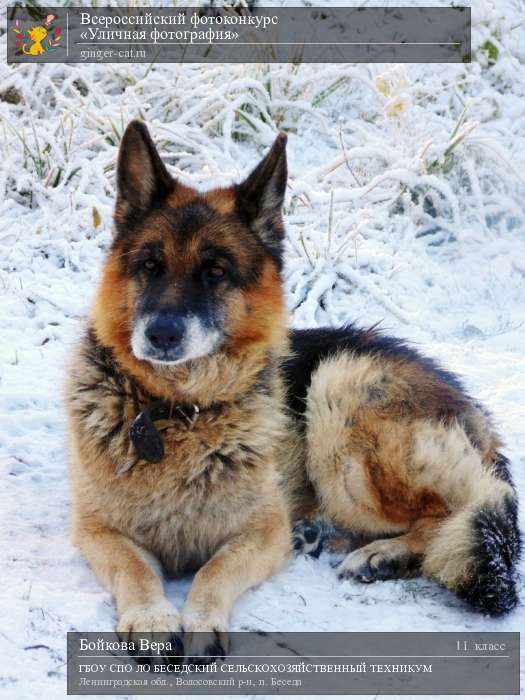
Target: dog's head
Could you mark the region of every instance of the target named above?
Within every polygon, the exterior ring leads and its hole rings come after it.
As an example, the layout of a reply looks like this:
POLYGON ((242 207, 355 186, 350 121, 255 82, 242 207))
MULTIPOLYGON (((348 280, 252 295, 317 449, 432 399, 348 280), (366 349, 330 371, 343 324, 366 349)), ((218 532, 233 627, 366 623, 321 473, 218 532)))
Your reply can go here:
POLYGON ((132 354, 134 359, 154 365, 179 365, 224 350, 230 352, 255 344, 270 346, 283 338, 285 319, 280 272, 284 229, 281 212, 286 185, 287 172, 284 134, 279 135, 268 154, 242 184, 201 193, 178 182, 167 171, 144 124, 134 121, 128 126, 121 143, 117 172, 118 194, 115 217, 115 239, 105 268, 94 314, 95 329, 101 341, 119 352, 132 354))

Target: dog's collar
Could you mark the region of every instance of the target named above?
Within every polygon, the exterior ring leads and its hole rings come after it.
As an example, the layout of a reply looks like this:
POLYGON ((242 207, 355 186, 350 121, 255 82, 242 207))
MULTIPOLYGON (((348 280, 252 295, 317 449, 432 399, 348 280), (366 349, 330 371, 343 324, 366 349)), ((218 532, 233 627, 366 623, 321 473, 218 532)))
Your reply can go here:
POLYGON ((129 427, 129 438, 135 452, 136 459, 127 460, 117 473, 121 474, 131 469, 139 459, 152 463, 158 463, 164 458, 164 445, 160 430, 167 428, 171 421, 178 420, 182 422, 187 429, 192 429, 200 414, 200 409, 196 404, 181 405, 165 400, 155 400, 149 404, 134 418, 129 427), (155 426, 155 422, 162 423, 162 427, 155 426))

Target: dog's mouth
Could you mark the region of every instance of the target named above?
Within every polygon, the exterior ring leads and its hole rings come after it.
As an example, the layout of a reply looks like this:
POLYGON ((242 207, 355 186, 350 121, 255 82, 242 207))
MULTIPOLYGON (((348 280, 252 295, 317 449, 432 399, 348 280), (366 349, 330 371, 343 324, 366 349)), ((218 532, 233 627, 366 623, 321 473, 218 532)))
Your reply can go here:
POLYGON ((162 355, 150 353, 151 354, 145 354, 141 356, 134 352, 133 353, 137 359, 146 361, 154 365, 170 367, 174 367, 180 365, 203 358, 211 353, 194 354, 190 355, 186 354, 180 356, 176 356, 172 353, 162 355))
POLYGON ((153 364, 168 366, 175 366, 210 355, 217 350, 222 340, 222 334, 215 327, 204 324, 200 318, 194 315, 180 316, 160 315, 156 316, 144 316, 135 323, 131 339, 131 348, 134 355, 137 359, 147 361, 153 364))
POLYGON ((202 355, 195 356, 181 355, 171 352, 162 352, 164 353, 155 352, 138 353, 134 349, 133 353, 137 359, 147 361, 154 365, 175 366, 179 365, 202 356, 202 355))

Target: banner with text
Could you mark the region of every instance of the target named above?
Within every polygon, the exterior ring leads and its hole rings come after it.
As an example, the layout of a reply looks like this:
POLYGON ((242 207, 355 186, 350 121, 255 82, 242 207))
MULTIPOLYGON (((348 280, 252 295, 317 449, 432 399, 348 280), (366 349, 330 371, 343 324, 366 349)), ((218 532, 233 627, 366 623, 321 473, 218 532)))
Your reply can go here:
POLYGON ((328 63, 384 62, 452 63, 471 62, 471 9, 466 7, 428 8, 357 8, 353 7, 314 8, 298 7, 278 8, 120 8, 54 7, 42 8, 13 6, 8 8, 8 62, 150 63, 154 62, 267 63, 283 62, 328 63))
POLYGON ((68 633, 68 694, 245 694, 336 694, 409 695, 430 694, 519 695, 519 633, 273 633, 241 632, 230 633, 230 648, 226 658, 217 658, 218 645, 208 635, 192 634, 190 659, 181 656, 181 640, 164 634, 134 635, 132 640, 122 641, 113 633, 68 633))

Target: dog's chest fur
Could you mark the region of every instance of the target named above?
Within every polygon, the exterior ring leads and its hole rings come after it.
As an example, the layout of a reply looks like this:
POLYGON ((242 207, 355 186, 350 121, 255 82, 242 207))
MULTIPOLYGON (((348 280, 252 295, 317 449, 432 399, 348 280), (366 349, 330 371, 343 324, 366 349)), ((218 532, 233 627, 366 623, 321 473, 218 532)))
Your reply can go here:
POLYGON ((179 571, 199 566, 228 538, 240 531, 250 514, 276 497, 277 479, 273 450, 282 440, 284 423, 281 403, 272 377, 268 375, 237 401, 212 405, 203 410, 190 428, 181 417, 162 422, 160 429, 166 454, 160 463, 153 464, 138 459, 129 438, 129 424, 151 400, 130 377, 120 372, 111 355, 88 336, 73 370, 69 391, 69 405, 75 438, 72 445, 74 498, 82 501, 81 512, 93 514, 156 554, 171 571, 179 571), (123 465, 129 467, 124 473, 118 474, 123 465))

